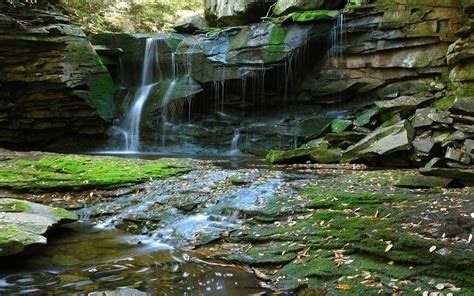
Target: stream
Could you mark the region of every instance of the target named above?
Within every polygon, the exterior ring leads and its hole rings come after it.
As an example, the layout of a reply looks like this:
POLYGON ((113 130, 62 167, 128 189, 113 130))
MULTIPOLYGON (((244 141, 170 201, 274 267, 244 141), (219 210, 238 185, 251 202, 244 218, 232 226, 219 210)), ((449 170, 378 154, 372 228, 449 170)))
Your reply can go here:
MULTIPOLYGON (((260 281, 250 269, 230 264, 212 257, 206 249, 211 244, 230 232, 239 231, 246 220, 274 215, 263 208, 274 203, 280 213, 279 200, 295 198, 297 190, 310 183, 319 176, 310 174, 268 169, 263 161, 252 158, 235 156, 222 159, 196 160, 195 169, 184 175, 115 190, 111 200, 78 210, 82 222, 70 225, 59 233, 52 234, 49 245, 38 255, 25 259, 2 263, 0 270, 0 295, 51 294, 68 294, 81 295, 101 291, 116 291, 126 294, 141 295, 139 291, 155 295, 246 295, 270 291, 271 287, 260 281)), ((297 204, 293 208, 290 203, 282 203, 288 212, 297 211, 297 204)), ((157 156, 147 155, 141 157, 152 158, 157 156)))

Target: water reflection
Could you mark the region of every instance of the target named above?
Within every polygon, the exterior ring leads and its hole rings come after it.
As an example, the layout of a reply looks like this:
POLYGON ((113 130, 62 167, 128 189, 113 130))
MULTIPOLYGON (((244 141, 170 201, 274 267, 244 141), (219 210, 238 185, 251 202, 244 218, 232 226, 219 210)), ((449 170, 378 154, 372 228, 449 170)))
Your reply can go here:
MULTIPOLYGON (((52 239, 49 245, 39 254, 28 259, 3 262, 0 269, 0 295, 51 294, 86 295, 91 292, 116 290, 120 288, 128 288, 154 295, 244 295, 263 292, 255 276, 241 268, 206 259, 198 253, 179 250, 167 245, 154 242, 141 236, 133 236, 119 230, 97 230, 87 225, 69 225, 69 232, 52 239)), ((132 290, 121 290, 130 291, 123 294, 130 295, 132 290)))

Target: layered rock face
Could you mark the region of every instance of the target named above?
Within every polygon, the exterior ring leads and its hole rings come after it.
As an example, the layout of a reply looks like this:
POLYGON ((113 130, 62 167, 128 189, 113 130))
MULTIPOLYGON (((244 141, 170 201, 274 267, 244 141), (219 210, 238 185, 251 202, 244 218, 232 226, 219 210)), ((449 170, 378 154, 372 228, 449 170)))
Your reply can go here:
POLYGON ((455 34, 460 38, 449 47, 447 57, 447 62, 451 69, 449 76, 450 80, 455 86, 458 93, 462 95, 474 96, 474 2, 469 0, 462 0, 462 6, 466 19, 462 28, 455 34))
MULTIPOLYGON (((306 82, 304 89, 310 97, 330 97, 342 92, 345 97, 364 94, 372 92, 381 97, 395 97, 399 95, 411 94, 424 90, 429 90, 431 82, 448 78, 441 76, 449 71, 446 54, 450 45, 459 38, 454 34, 463 26, 465 18, 461 10, 460 0, 444 1, 429 1, 417 0, 408 2, 395 0, 393 1, 369 1, 373 4, 365 5, 351 12, 345 14, 345 19, 341 21, 336 29, 333 47, 327 65, 323 71, 317 69, 306 82)), ((458 77, 453 80, 466 79, 458 77)), ((456 73, 462 76, 466 74, 456 73)))
POLYGON ((99 135, 104 133, 107 122, 115 116, 114 105, 114 85, 111 77, 84 34, 80 29, 69 24, 67 19, 61 14, 26 8, 18 9, 5 7, 0 15, 0 143, 9 146, 25 146, 29 145, 42 146, 52 140, 56 140, 66 136, 89 135, 99 135))
POLYGON ((243 25, 258 21, 269 12, 270 6, 276 2, 276 0, 205 0, 205 12, 206 18, 211 25, 243 25))

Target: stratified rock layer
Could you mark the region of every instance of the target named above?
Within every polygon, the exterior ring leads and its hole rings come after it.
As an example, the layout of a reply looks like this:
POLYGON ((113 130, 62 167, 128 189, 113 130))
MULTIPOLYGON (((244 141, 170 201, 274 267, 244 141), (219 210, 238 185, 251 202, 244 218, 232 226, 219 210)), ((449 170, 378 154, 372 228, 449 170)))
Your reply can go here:
POLYGON ((69 24, 64 15, 46 11, 23 9, 25 10, 7 10, 0 15, 0 142, 9 145, 23 145, 27 144, 44 145, 49 141, 59 139, 66 136, 83 135, 96 135, 104 133, 106 122, 114 117, 114 86, 111 76, 98 57, 82 30, 69 24))
MULTIPOLYGON (((372 3, 346 13, 336 29, 334 41, 325 69, 315 69, 314 73, 307 79, 303 88, 307 95, 314 98, 323 97, 334 100, 370 93, 383 98, 409 95, 433 88, 429 85, 436 80, 446 79, 449 67, 446 57, 450 45, 458 39, 456 35, 466 21, 459 1, 428 1, 416 0, 408 1, 365 1, 372 3), (342 95, 334 97, 342 92, 342 95)), ((452 63, 469 55, 470 41, 466 38, 452 45, 448 59, 452 63), (456 54, 462 50, 463 54, 456 54)), ((464 85, 473 79, 464 65, 455 67, 451 73, 451 80, 464 85)))

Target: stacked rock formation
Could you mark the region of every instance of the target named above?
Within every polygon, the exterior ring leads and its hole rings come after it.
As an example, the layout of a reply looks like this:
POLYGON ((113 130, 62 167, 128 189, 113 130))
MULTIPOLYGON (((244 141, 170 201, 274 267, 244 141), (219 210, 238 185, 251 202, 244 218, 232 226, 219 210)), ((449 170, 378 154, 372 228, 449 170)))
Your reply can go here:
POLYGON ((104 133, 106 124, 114 115, 114 85, 108 70, 104 67, 82 30, 69 24, 68 20, 62 14, 49 11, 38 10, 34 7, 26 8, 5 7, 5 2, 0 17, 0 143, 8 146, 43 145, 70 135, 98 135, 104 133))

